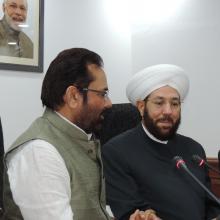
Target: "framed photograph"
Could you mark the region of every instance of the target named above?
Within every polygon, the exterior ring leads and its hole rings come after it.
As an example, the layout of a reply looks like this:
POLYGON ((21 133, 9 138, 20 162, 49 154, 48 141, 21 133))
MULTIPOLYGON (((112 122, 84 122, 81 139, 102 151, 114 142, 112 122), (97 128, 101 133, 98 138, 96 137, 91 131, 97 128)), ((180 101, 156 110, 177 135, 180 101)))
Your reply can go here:
POLYGON ((44 0, 0 0, 0 69, 14 70, 17 71, 40 72, 43 72, 43 56, 44 34, 44 0))

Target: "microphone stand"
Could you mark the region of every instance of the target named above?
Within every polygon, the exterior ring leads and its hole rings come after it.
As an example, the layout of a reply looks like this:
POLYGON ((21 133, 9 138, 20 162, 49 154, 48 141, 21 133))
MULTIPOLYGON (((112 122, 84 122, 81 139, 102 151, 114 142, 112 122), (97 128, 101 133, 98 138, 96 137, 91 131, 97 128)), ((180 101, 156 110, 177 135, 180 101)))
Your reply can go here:
POLYGON ((210 193, 210 189, 209 191, 206 186, 204 186, 192 172, 187 168, 188 169, 185 169, 188 174, 203 188, 210 196, 211 197, 217 202, 220 207, 220 201, 211 191, 210 193))
POLYGON ((200 181, 188 168, 182 158, 178 156, 175 156, 173 160, 176 162, 176 166, 178 169, 181 168, 185 171, 186 171, 188 175, 189 175, 204 189, 214 201, 216 201, 219 206, 220 206, 220 200, 201 182, 200 181))

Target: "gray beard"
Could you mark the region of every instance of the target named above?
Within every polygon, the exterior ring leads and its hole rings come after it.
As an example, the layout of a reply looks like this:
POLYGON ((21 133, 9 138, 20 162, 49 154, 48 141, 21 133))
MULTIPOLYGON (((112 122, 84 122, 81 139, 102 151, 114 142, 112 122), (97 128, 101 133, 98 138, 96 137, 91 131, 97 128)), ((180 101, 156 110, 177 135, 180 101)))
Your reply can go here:
MULTIPOLYGON (((5 17, 6 21, 10 27, 11 28, 14 30, 19 32, 23 30, 22 29, 19 25, 19 24, 16 24, 11 18, 8 14, 6 10, 5 13, 5 17)), ((23 23, 19 23, 21 24, 23 23)))

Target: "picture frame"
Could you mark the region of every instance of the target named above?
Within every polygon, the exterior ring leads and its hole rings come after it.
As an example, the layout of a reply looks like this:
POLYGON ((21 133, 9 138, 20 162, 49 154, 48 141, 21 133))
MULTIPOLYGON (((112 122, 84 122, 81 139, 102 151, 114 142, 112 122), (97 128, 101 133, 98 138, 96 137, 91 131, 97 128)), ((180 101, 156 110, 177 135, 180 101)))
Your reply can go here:
MULTIPOLYGON (((1 34, 1 24, 3 16, 5 20, 6 15, 2 8, 0 15, 0 69, 19 71, 38 72, 38 73, 43 72, 43 59, 44 55, 43 51, 44 45, 44 0, 23 0, 27 2, 27 15, 25 25, 22 26, 19 33, 19 41, 9 39, 8 35, 1 34), (22 35, 26 35, 30 40, 24 37, 21 39, 21 31, 23 32, 22 35), (29 41, 33 43, 28 44, 29 41), (7 41, 7 43, 4 42, 7 41)), ((0 4, 2 7, 4 0, 0 0, 0 4)), ((11 2, 15 2, 15 5, 17 0, 9 1, 11 2)), ((19 4, 15 7, 19 8, 19 4)))

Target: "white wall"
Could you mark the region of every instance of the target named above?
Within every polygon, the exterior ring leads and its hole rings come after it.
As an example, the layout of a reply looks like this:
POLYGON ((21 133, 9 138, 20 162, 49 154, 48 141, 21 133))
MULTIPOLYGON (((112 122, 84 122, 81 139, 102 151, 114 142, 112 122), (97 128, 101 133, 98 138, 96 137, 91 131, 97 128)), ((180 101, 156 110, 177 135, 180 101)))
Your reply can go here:
MULTIPOLYGON (((127 102, 125 95, 125 87, 131 75, 137 71, 149 65, 161 63, 170 63, 179 65, 186 69, 190 77, 191 85, 189 96, 183 106, 182 124, 180 132, 196 139, 204 146, 208 156, 216 156, 220 142, 220 125, 218 115, 220 106, 218 102, 220 93, 218 66, 220 54, 220 15, 219 11, 220 5, 220 0, 186 0, 179 10, 177 15, 151 26, 146 25, 133 27, 132 32, 125 34, 123 28, 115 28, 115 23, 111 22, 110 14, 106 13, 105 2, 114 0, 45 0, 44 63, 44 74, 0 70, 0 115, 2 119, 6 149, 21 132, 28 127, 33 120, 42 113, 40 98, 41 83, 50 62, 61 50, 72 47, 84 47, 96 51, 103 57, 113 103, 127 102)), ((123 18, 123 10, 121 10, 121 18, 123 18)), ((119 9, 115 4, 115 10, 119 9)))
POLYGON ((220 118, 219 120, 220 104, 219 100, 220 92, 220 77, 219 73, 220 51, 220 15, 219 11, 220 5, 220 0, 198 0, 188 1, 186 0, 176 14, 174 14, 167 20, 158 21, 152 25, 141 26, 133 28, 132 41, 132 72, 134 73, 147 66, 162 63, 169 63, 182 66, 186 71, 189 76, 191 84, 189 94, 182 107, 182 122, 180 132, 195 139, 201 143, 204 147, 208 156, 216 157, 217 153, 220 148, 220 118))
POLYGON ((113 26, 104 12, 105 5, 103 0, 67 0, 63 1, 57 0, 45 0, 44 41, 44 73, 29 73, 13 71, 0 70, 0 104, 1 102, 0 112, 3 128, 5 143, 5 148, 8 148, 9 146, 21 132, 23 132, 37 116, 41 115, 43 109, 41 105, 40 97, 41 85, 44 75, 52 59, 63 49, 74 47, 84 47, 93 50, 101 55, 104 61, 106 74, 107 74, 112 101, 115 103, 127 101, 124 91, 127 79, 131 73, 130 35, 125 36, 120 31, 115 32, 113 26))

